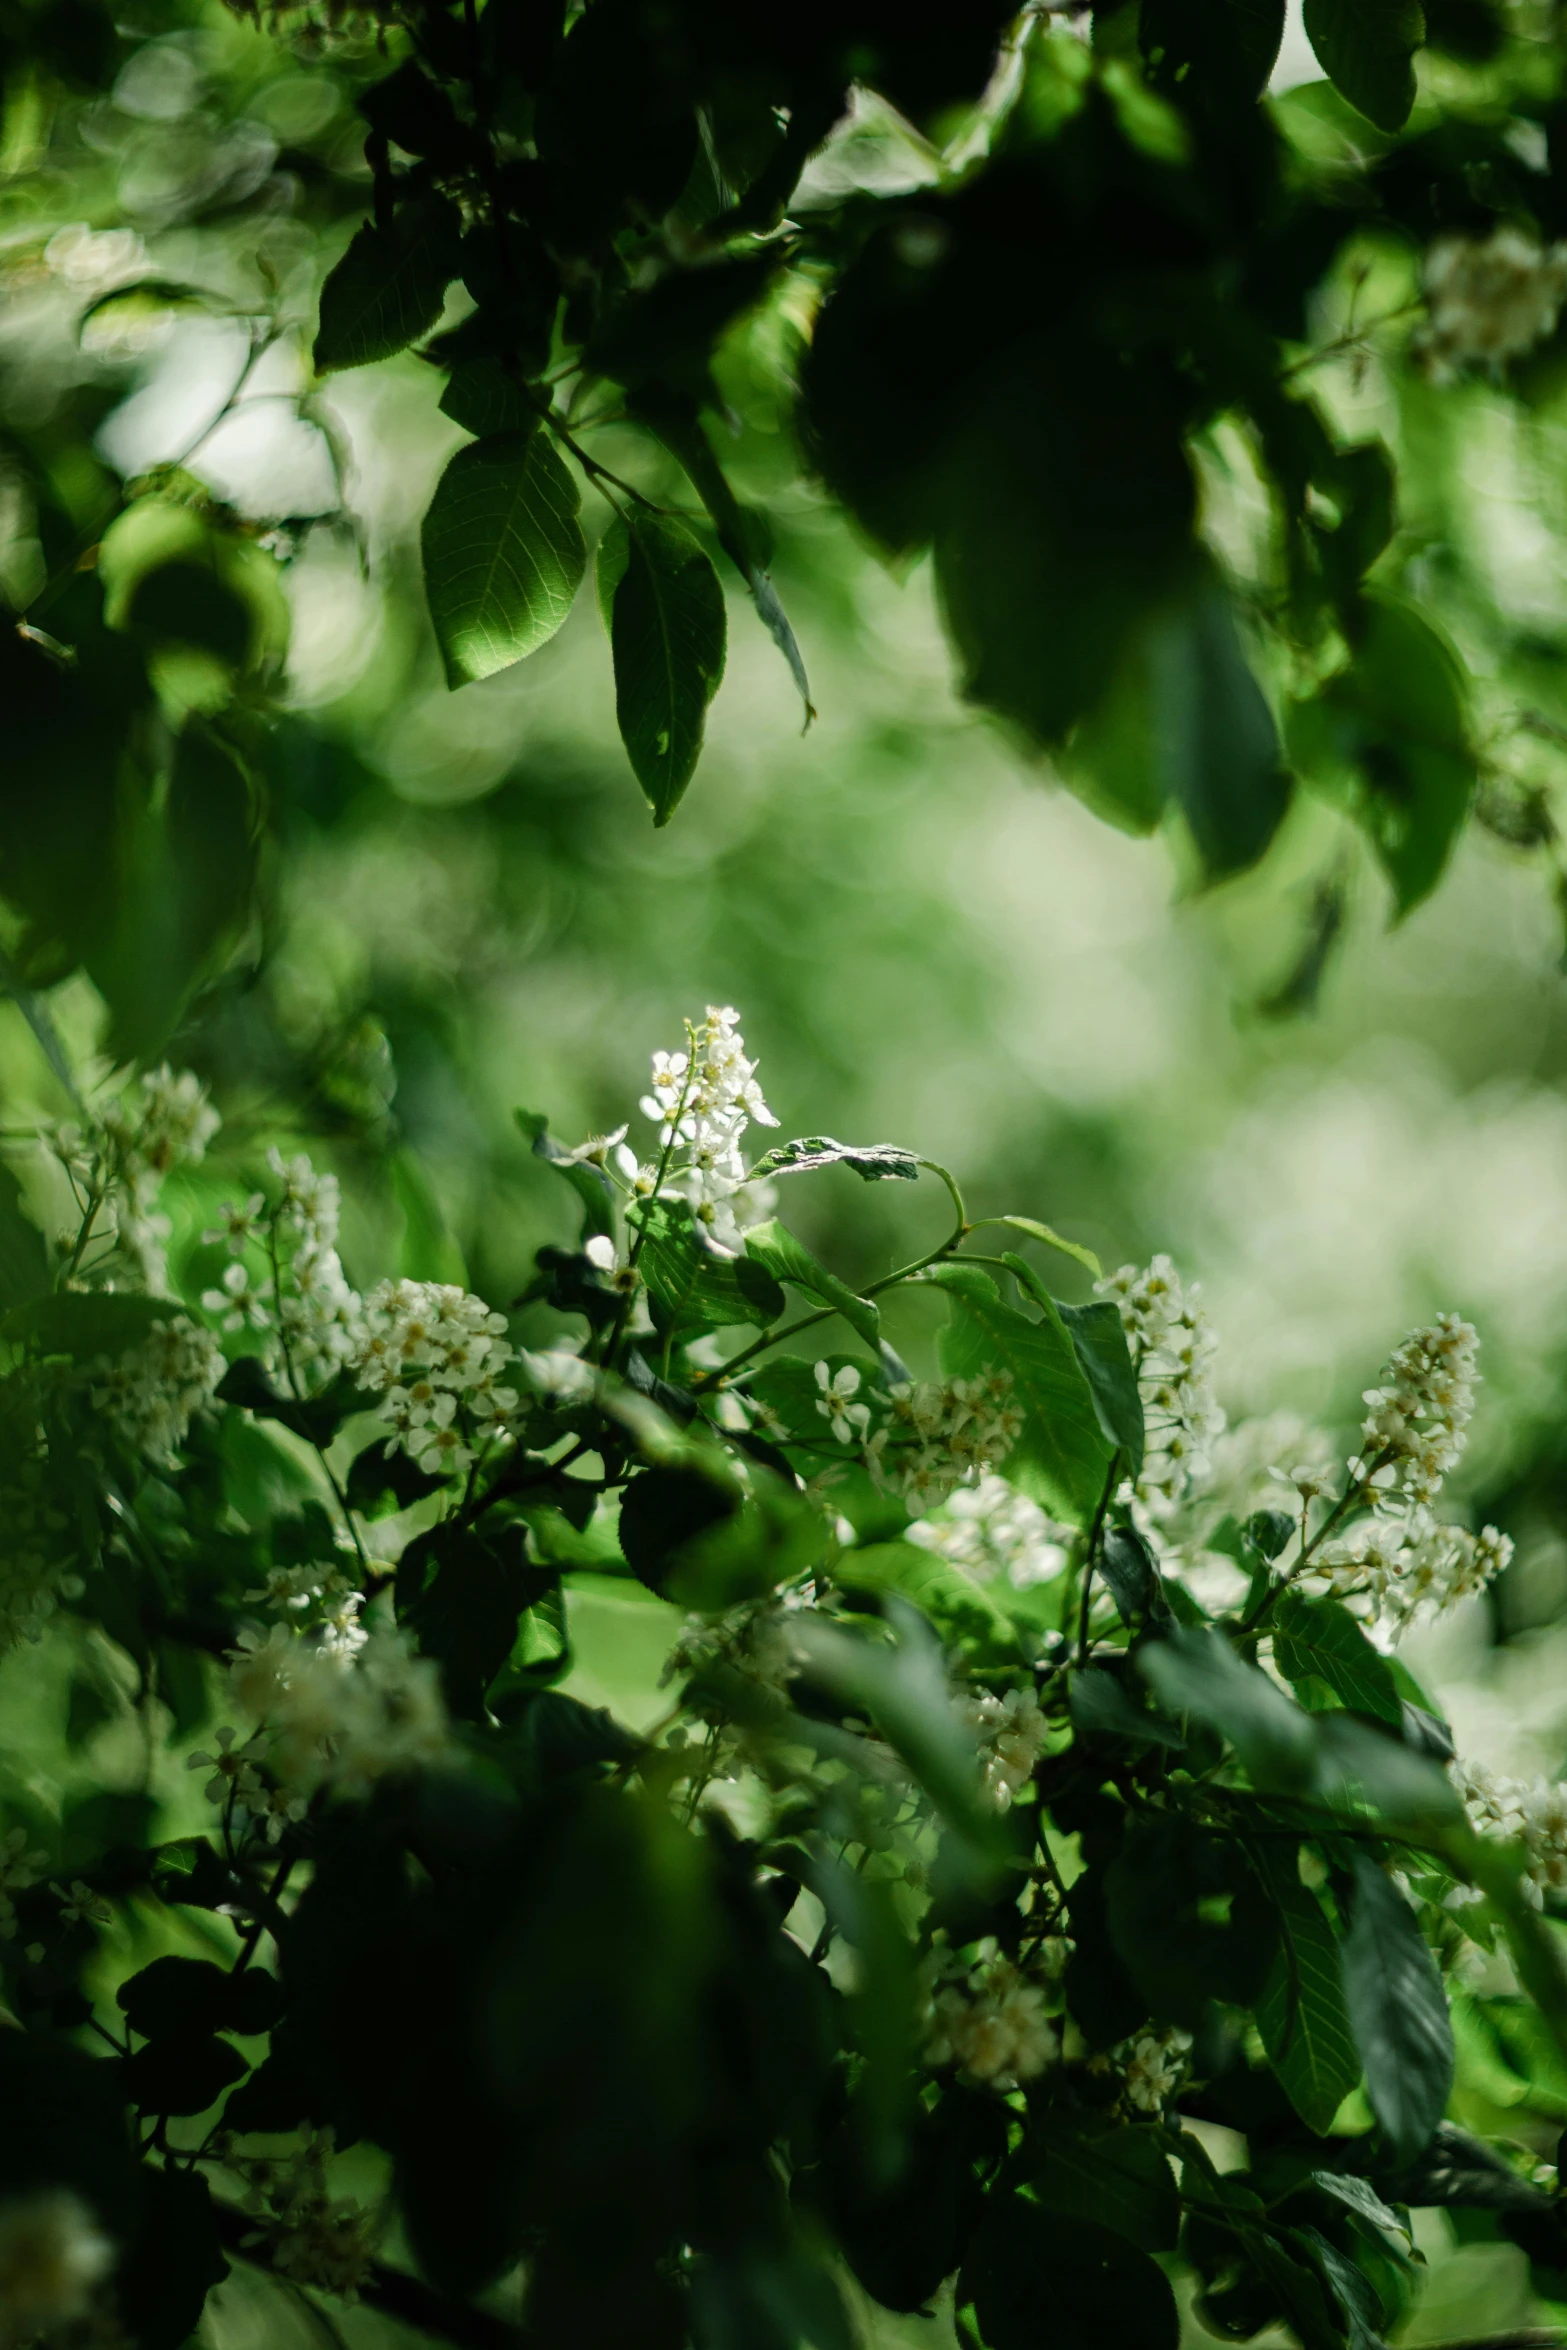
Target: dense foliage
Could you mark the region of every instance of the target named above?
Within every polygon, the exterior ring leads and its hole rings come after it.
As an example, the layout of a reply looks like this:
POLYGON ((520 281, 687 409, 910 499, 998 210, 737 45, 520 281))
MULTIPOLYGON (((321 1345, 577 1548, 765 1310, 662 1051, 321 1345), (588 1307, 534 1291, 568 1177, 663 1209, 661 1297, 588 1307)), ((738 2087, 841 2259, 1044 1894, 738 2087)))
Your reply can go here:
MULTIPOLYGON (((442 412, 465 432, 422 522, 428 614, 454 689, 516 663, 560 629, 592 556, 623 739, 658 823, 687 790, 726 655, 724 573, 743 584, 810 701, 806 661, 768 575, 773 537, 788 528, 785 449, 894 564, 929 552, 964 684, 1113 822, 1143 831, 1177 810, 1203 874, 1233 874, 1265 852, 1301 779, 1360 824, 1404 912, 1433 888, 1470 813, 1554 867, 1560 625, 1551 597, 1475 542, 1461 450, 1495 379, 1519 439, 1550 432, 1560 389, 1560 55, 1548 0, 1314 0, 1304 22, 1328 82, 1260 103, 1284 25, 1284 0, 1158 0, 1079 11, 824 9, 779 23, 705 6, 408 6, 373 17, 278 11, 205 95, 195 31, 132 37, 85 0, 10 21, 15 291, 55 288, 82 343, 13 368, 4 415, 13 516, 6 589, 24 619, 5 650, 11 731, 0 862, 19 975, 38 986, 84 965, 113 1007, 121 1047, 156 1054, 199 985, 248 942, 300 737, 276 723, 291 560, 342 508, 330 387, 408 347, 443 373, 442 412), (262 399, 295 407, 319 477, 304 512, 224 499, 217 431, 125 478, 112 415, 127 361, 192 316, 241 323, 250 342, 219 428, 262 399), (320 283, 321 261, 369 197, 371 213, 320 283), (335 92, 356 87, 364 134, 344 136, 335 92), (293 365, 319 298, 311 383, 293 365)), ((1337 867, 1323 874, 1318 965, 1336 928, 1337 867)))
POLYGON ((730 1010, 713 1010, 654 1065, 637 1126, 569 1147, 518 1113, 579 1221, 509 1317, 452 1284, 346 1279, 335 1179, 254 1139, 228 1151, 201 1086, 162 1067, 41 1134, 21 1166, 29 1196, 75 1207, 48 1249, 13 1179, 4 1204, 3 1637, 73 1657, 73 1738, 120 1719, 198 1773, 206 1824, 165 1841, 150 1791, 88 1796, 55 1821, 13 1784, 0 1866, 0 1971, 14 2027, 0 2031, 0 2316, 7 2338, 182 2344, 232 2256, 266 2267, 304 2298, 347 2295, 468 2344, 537 2341, 847 2346, 846 2278, 887 2309, 919 2310, 951 2286, 963 2341, 1018 2350, 1038 2339, 1175 2346, 1179 2276, 1209 2331, 1236 2339, 1283 2319, 1309 2350, 1367 2350, 1409 2305, 1409 2204, 1472 2208, 1515 2237, 1549 2291, 1567 2259, 1555 2171, 1456 2127, 1450 2001, 1500 2036, 1548 2113, 1567 2058, 1567 1975, 1546 1913, 1567 1893, 1567 1790, 1508 1786, 1453 1767, 1451 1734, 1396 1653, 1402 1627, 1486 1585, 1510 1546, 1438 1515, 1473 1405, 1475 1333, 1452 1315, 1403 1339, 1372 1389, 1354 1447, 1276 1420, 1224 1429, 1202 1307, 1164 1259, 1111 1276, 1026 1214, 972 1222, 954 1178, 905 1147, 807 1137, 743 1155, 751 1124, 776 1125, 730 1010), (951 1197, 948 1236, 863 1291, 843 1283, 772 1211, 797 1184, 914 1183, 926 1171, 951 1197), (670 1623, 666 1710, 637 1728, 567 1695, 575 1588, 614 1577, 645 1590, 670 1623), (910 1287, 944 1302, 940 1376, 916 1381, 881 1336, 881 1303, 910 1287), (1040 1267, 1077 1258, 1092 1301, 1061 1303, 1040 1267), (1245 2133, 1247 2167, 1216 2163, 1213 2126, 1245 2133))

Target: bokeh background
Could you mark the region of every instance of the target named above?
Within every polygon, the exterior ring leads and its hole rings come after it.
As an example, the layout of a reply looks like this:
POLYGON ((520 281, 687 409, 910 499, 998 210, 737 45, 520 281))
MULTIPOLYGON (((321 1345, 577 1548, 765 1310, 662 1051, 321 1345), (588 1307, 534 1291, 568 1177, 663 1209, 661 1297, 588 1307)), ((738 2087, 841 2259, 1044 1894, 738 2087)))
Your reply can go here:
MULTIPOLYGON (((282 703, 265 755, 279 831, 252 937, 173 1046, 211 1081, 227 1121, 214 1179, 238 1182, 288 1100, 303 1142, 345 1177, 349 1275, 366 1285, 388 1269, 466 1279, 503 1304, 525 1284, 535 1247, 567 1234, 566 1194, 528 1153, 512 1111, 542 1108, 569 1142, 639 1117, 648 1054, 709 1001, 735 1003, 783 1131, 907 1143, 955 1168, 974 1212, 1029 1212, 1116 1263, 1166 1249, 1205 1287, 1232 1415, 1288 1408, 1340 1431, 1404 1329, 1449 1305, 1478 1323, 1486 1378, 1465 1491, 1519 1541, 1500 1591, 1412 1642, 1412 1659, 1478 1761, 1527 1774, 1567 1772, 1567 1006, 1560 917, 1537 866, 1472 827, 1446 886, 1397 931, 1381 884, 1333 811, 1302 804, 1259 875, 1195 894, 1173 846, 1121 838, 957 699, 926 570, 889 577, 803 480, 772 390, 743 339, 725 359, 739 466, 783 514, 774 572, 805 652, 820 720, 803 738, 789 675, 739 599, 705 759, 673 826, 655 834, 615 736, 608 645, 588 595, 555 640, 517 670, 449 695, 417 587, 417 522, 458 431, 438 413, 439 378, 411 356, 310 387, 307 354, 315 290, 365 201, 354 81, 379 69, 370 41, 289 50, 217 8, 159 19, 60 141, 37 90, 8 82, 0 150, 0 409, 60 469, 85 526, 118 480, 177 465, 243 514, 295 518, 277 549, 294 622, 282 703), (82 336, 83 306, 148 270, 203 286, 208 302, 109 302, 82 336), (259 356, 244 313, 264 296, 279 327, 259 356)), ((1567 588, 1535 516, 1559 497, 1561 424, 1547 401, 1527 423, 1481 385, 1453 391, 1443 411, 1346 364, 1334 392, 1346 413, 1427 450, 1430 512, 1414 518, 1424 559, 1529 624, 1547 668, 1567 651, 1567 588)), ((940 1225, 943 1201, 839 1175, 790 1200, 805 1235, 847 1275, 869 1279, 940 1225)), ((1449 2340, 1530 2316, 1522 2256, 1506 2245, 1457 2245, 1443 2222, 1410 2342, 1449 2340)), ((664 1627, 616 1618, 581 1619, 584 1689, 636 1705, 664 1627)), ((9 1131, 68 1106, 19 1010, 0 1005, 0 1087, 9 1131)), ((0 479, 0 589, 19 610, 39 589, 42 559, 23 483, 0 479)), ((222 2350, 305 2340, 311 2322, 258 2283, 228 2291, 222 2350)), ((104 1077, 102 1007, 81 978, 54 992, 52 1015, 83 1078, 104 1077)), ((826 168, 884 175, 913 167, 874 126, 826 168)), ((1209 486, 1215 534, 1244 526, 1245 490, 1215 461, 1209 486)), ((785 356, 799 320, 773 313, 750 330, 785 356)), ((206 1217, 206 1195, 189 1195, 184 1245, 206 1217)), ((926 1345, 916 1304, 898 1342, 926 1345)), ((935 2339, 910 2320, 885 2338, 935 2339)))

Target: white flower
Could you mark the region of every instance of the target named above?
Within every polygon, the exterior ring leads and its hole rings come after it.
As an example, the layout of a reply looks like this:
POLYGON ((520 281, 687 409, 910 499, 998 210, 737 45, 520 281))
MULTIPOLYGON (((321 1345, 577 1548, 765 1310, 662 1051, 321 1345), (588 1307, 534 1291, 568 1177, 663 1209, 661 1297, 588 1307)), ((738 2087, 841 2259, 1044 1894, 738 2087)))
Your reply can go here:
MULTIPOLYGON (((748 1179, 739 1143, 751 1120, 774 1127, 778 1122, 764 1100, 755 1078, 756 1063, 746 1057, 734 1008, 709 1006, 703 1023, 689 1027, 689 1051, 653 1054, 651 1091, 641 1101, 642 1112, 660 1124, 660 1143, 666 1150, 679 1143, 685 1150, 684 1162, 675 1171, 674 1187, 690 1200, 694 1216, 710 1241, 722 1249, 739 1250, 743 1229, 734 1206, 748 1179)), ((628 1153, 618 1163, 640 1194, 643 1172, 628 1153)))
POLYGON ((1165 2102, 1179 2085, 1184 2071, 1184 2059, 1192 2044, 1191 2034, 1172 2028, 1158 2034, 1145 2034, 1136 2038, 1125 2061, 1125 2096, 1136 2110, 1153 2115, 1161 2111, 1165 2102))
POLYGON ((1145 1459, 1137 1490, 1139 1498, 1166 1516, 1211 1467, 1210 1448, 1225 1428, 1225 1417, 1214 1400, 1209 1364, 1217 1343, 1201 1306, 1199 1287, 1184 1285, 1168 1256, 1159 1254, 1143 1269, 1127 1265, 1096 1285, 1097 1293, 1116 1302, 1138 1374, 1147 1435, 1145 1459))
POLYGON ((204 1310, 221 1317, 221 1326, 232 1333, 248 1327, 263 1331, 270 1326, 271 1283, 266 1281, 256 1285, 244 1264, 236 1261, 225 1267, 220 1286, 203 1291, 201 1302, 204 1310))
POLYGON ((1031 1691, 1014 1688, 1000 1698, 987 1691, 960 1701, 958 1709, 975 1734, 986 1786, 998 1809, 1006 1809, 1029 1779, 1048 1739, 1048 1722, 1031 1691))
POLYGON ((835 1440, 846 1444, 863 1437, 868 1428, 870 1416, 868 1406, 853 1401, 861 1385, 861 1373, 852 1364, 843 1366, 835 1373, 830 1373, 827 1363, 819 1360, 814 1367, 814 1378, 821 1393, 816 1410, 828 1420, 835 1440))
POLYGON ((94 2291, 114 2266, 114 2247, 87 2206, 70 2190, 54 2187, 0 2203, 0 2350, 16 2350, 40 2335, 86 2315, 94 2291))
POLYGON ((539 1353, 519 1349, 516 1358, 518 1369, 534 1393, 552 1407, 560 1407, 584 1400, 594 1392, 598 1375, 595 1370, 563 1345, 539 1353))
POLYGON ((266 1204, 263 1193, 254 1192, 243 1203, 227 1202, 221 1204, 218 1211, 219 1221, 217 1226, 203 1232, 202 1238, 204 1245, 226 1244, 232 1254, 239 1255, 256 1237, 266 1204))
POLYGON ((1409 1333, 1390 1359, 1378 1386, 1364 1392, 1369 1411, 1362 1425, 1363 1461, 1378 1463, 1371 1482, 1400 1487, 1415 1503, 1430 1503, 1463 1450, 1478 1376, 1475 1368, 1478 1340, 1473 1327, 1455 1315, 1443 1314, 1433 1324, 1409 1333))
POLYGON ((226 1805, 231 1795, 238 1799, 247 1799, 251 1790, 260 1788, 254 1765, 264 1752, 264 1742, 258 1734, 236 1746, 236 1733, 232 1727, 222 1726, 216 1733, 217 1752, 193 1752, 187 1759, 187 1770, 208 1769, 213 1773, 203 1791, 209 1802, 226 1805))
POLYGON ((68 1891, 55 1884, 52 1889, 60 1899, 59 1924, 76 1925, 90 1922, 107 1924, 113 1921, 112 1908, 81 1879, 71 1881, 68 1891))
POLYGON ((365 1299, 350 1364, 363 1386, 383 1392, 381 1415, 395 1431, 392 1441, 430 1473, 465 1469, 474 1458, 474 1422, 481 1423, 492 1437, 515 1402, 514 1391, 497 1384, 498 1371, 516 1358, 504 1335, 507 1322, 481 1299, 454 1286, 404 1280, 383 1283, 365 1299))
POLYGON ((302 2151, 283 2161, 238 2155, 231 2165, 248 2181, 244 2207, 258 2223, 243 2240, 246 2247, 264 2246, 270 2268, 297 2286, 308 2286, 353 2301, 369 2270, 379 2229, 378 2217, 349 2199, 332 2199, 327 2186, 326 2165, 335 2150, 332 2131, 313 2132, 302 2151))
POLYGON ((570 1163, 604 1167, 613 1151, 619 1159, 623 1154, 622 1148, 629 1127, 624 1123, 607 1135, 590 1135, 580 1144, 557 1159, 556 1164, 570 1163))
POLYGON ((1046 2013, 1046 1991, 1027 1980, 1010 1960, 999 1956, 982 1961, 963 1978, 940 1986, 930 2000, 925 2058, 932 2067, 956 2066, 977 2079, 1005 2090, 1044 2071, 1060 2054, 1060 2036, 1046 2013))

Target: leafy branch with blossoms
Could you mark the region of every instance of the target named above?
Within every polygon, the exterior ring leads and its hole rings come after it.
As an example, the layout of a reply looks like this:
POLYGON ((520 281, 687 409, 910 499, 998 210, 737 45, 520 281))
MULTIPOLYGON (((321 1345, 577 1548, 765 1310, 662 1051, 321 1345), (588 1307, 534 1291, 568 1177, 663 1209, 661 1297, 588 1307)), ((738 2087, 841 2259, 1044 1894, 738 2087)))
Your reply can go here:
POLYGON ((336 1176, 276 1147, 205 1224, 179 1185, 230 1167, 216 1112, 193 1077, 157 1069, 38 1141, 4 1199, 0 1638, 12 1656, 111 1664, 149 1760, 136 1803, 69 1811, 9 1780, 0 1843, 0 2086, 19 2150, 0 2157, 0 2328, 8 2342, 179 2350, 235 2260, 322 2318, 352 2298, 472 2350, 617 2340, 710 2350, 735 2340, 845 2350, 866 2309, 947 2310, 967 2350, 1026 2350, 1043 2277, 1065 2342, 1177 2349, 1177 2281, 1220 2339, 1286 2323, 1310 2350, 1368 2350, 1412 2305, 1408 2205, 1483 2207, 1543 2266, 1567 2262, 1567 2208, 1544 2158, 1476 2136, 1451 2017, 1518 2013, 1567 2056, 1567 1787, 1519 1787, 1467 1766, 1400 1648, 1409 1623, 1479 1595, 1509 1563, 1507 1535, 1436 1515, 1472 1420, 1477 1336, 1452 1314, 1405 1336, 1368 1392, 1358 1437, 1224 1415, 1202 1296, 1165 1257, 1111 1274, 1033 1215, 970 1216, 956 1177, 906 1147, 809 1135, 744 1154, 751 1127, 777 1128, 734 1010, 714 1006, 651 1065, 645 1151, 622 1128, 570 1147, 518 1113, 578 1221, 509 1308, 436 1281, 350 1277, 336 1176), (913 1183, 934 1172, 956 1219, 937 1244, 858 1286, 824 1263, 775 1212, 797 1180, 913 1183), (663 1636, 662 1693, 636 1721, 599 1707, 580 1650, 588 1595, 609 1583, 663 1636), (900 1292, 945 1309, 934 1352, 910 1368, 887 1335, 900 1292), (53 1184, 76 1218, 53 1243, 26 1210, 53 1184), (1211 2124, 1245 2135, 1246 2167, 1214 2168, 1211 2124), (1055 1295, 1041 1264, 1071 1266, 1077 1297, 1055 1295))

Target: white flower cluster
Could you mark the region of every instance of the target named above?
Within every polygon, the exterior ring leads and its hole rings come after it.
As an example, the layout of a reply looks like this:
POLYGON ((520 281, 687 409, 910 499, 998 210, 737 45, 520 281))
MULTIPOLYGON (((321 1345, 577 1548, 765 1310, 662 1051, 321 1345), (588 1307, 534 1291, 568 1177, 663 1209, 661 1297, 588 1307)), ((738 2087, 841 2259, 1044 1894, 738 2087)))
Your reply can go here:
POLYGON ((319 1645, 331 1654, 350 1656, 363 1646, 369 1635, 359 1619, 365 1596, 345 1564, 312 1563, 289 1566, 274 1565, 266 1572, 262 1585, 243 1594, 244 1603, 262 1604, 293 1618, 297 1629, 312 1631, 319 1645))
POLYGON ((1024 1976, 1010 1959, 998 1954, 984 1957, 957 1978, 938 1983, 929 1999, 924 2056, 931 2068, 953 2067, 1004 2091, 1041 2074, 1060 2054, 1060 2034, 1047 2013, 1047 1992, 1024 1976))
POLYGON ((1510 1562, 1514 1550, 1511 1539, 1489 1525, 1476 1535, 1461 1527, 1439 1522, 1417 1504, 1404 1518, 1375 1516, 1322 1543, 1312 1557, 1310 1572, 1341 1596, 1369 1596, 1372 1615, 1398 1629, 1419 1617, 1436 1615, 1484 1589, 1510 1562))
POLYGON ((349 1795, 367 1794, 381 1779, 442 1762, 451 1753, 449 1728, 436 1664, 415 1654, 401 1629, 376 1626, 349 1651, 276 1624, 266 1636, 244 1633, 232 1660, 229 1687, 236 1705, 260 1724, 266 1747, 226 1748, 223 1756, 202 1758, 217 1774, 207 1792, 226 1802, 231 1781, 244 1808, 260 1818, 251 1781, 261 1757, 277 1786, 265 1795, 268 1834, 275 1841, 288 1821, 303 1816, 306 1796, 323 1784, 349 1795))
POLYGON ((203 1293, 202 1304, 232 1333, 245 1329, 276 1332, 265 1359, 301 1392, 328 1383, 354 1356, 362 1334, 362 1303, 346 1280, 337 1250, 341 1194, 336 1176, 318 1171, 303 1153, 286 1160, 275 1146, 268 1153, 268 1165, 283 1187, 273 1210, 260 1192, 220 1207, 218 1225, 202 1235, 207 1245, 226 1244, 233 1259, 218 1286, 203 1293), (276 1269, 257 1280, 244 1260, 251 1245, 264 1245, 276 1269))
POLYGON ((1454 1314, 1443 1314, 1433 1324, 1409 1333, 1390 1359, 1377 1386, 1364 1392, 1368 1413, 1362 1424, 1363 1460, 1372 1463, 1368 1480, 1379 1493, 1401 1492, 1417 1505, 1432 1502, 1465 1446, 1467 1425, 1472 1415, 1478 1341, 1474 1327, 1454 1314))
POLYGON ((114 1358, 103 1358, 97 1363, 91 1401, 104 1412, 127 1447, 160 1464, 172 1464, 188 1433, 192 1418, 208 1409, 226 1368, 225 1358, 212 1335, 182 1314, 154 1322, 145 1340, 114 1358))
POLYGON ((1145 1269, 1126 1265, 1095 1287, 1117 1305, 1138 1375, 1146 1423, 1146 1455, 1138 1487, 1139 1497, 1158 1509, 1170 1509, 1210 1470, 1210 1448, 1225 1428, 1225 1417, 1214 1398, 1210 1365, 1217 1342, 1201 1306, 1199 1286, 1184 1284, 1167 1255, 1157 1255, 1145 1269))
MULTIPOLYGON (((784 1599, 773 1597, 761 1602, 746 1603, 717 1618, 689 1616, 661 1672, 660 1686, 700 1675, 717 1665, 728 1668, 765 1689, 783 1692, 797 1675, 802 1658, 790 1621, 799 1610, 784 1599)), ((699 1703, 695 1710, 705 1718, 705 1708, 699 1703)))
MULTIPOLYGON (((653 1054, 650 1092, 640 1102, 644 1114, 659 1122, 661 1150, 678 1149, 684 1156, 669 1176, 669 1188, 688 1198, 698 1222, 714 1245, 737 1251, 743 1242, 740 1209, 760 1204, 743 1197, 749 1179, 739 1144, 751 1120, 772 1127, 779 1123, 764 1100, 737 1026, 739 1014, 731 1007, 709 1006, 702 1024, 689 1026, 686 1052, 653 1054)), ((640 1167, 617 1135, 617 1163, 634 1192, 646 1197, 654 1189, 656 1169, 640 1167)))
POLYGON ((0 1655, 25 1641, 36 1642, 62 1599, 79 1599, 85 1587, 75 1568, 70 1542, 70 1519, 48 1496, 45 1460, 38 1458, 20 1464, 0 1490, 0 1655))
POLYGON ((934 1552, 981 1584, 1001 1578, 1018 1591, 1055 1578, 1066 1566, 1072 1530, 1051 1520, 1037 1504, 998 1476, 985 1473, 976 1485, 955 1490, 942 1506, 942 1515, 920 1518, 909 1529, 907 1539, 934 1552))
POLYGON ((17 2350, 40 2335, 86 2316, 94 2293, 114 2265, 116 2249, 87 2205, 68 2189, 53 2187, 0 2203, 0 2350, 17 2350))
POLYGON ((1416 339, 1416 348, 1436 380, 1448 379, 1466 364, 1481 364, 1498 376, 1505 363, 1534 347, 1554 330, 1567 289, 1567 243, 1545 249, 1513 227, 1501 227, 1485 240, 1452 236, 1435 241, 1426 254, 1423 273, 1429 320, 1416 339))
POLYGON ((1031 1691, 1014 1688, 1001 1697, 988 1691, 960 1698, 957 1710, 974 1733, 985 1786, 998 1809, 1006 1810, 1029 1779, 1048 1739, 1047 1720, 1031 1691))
POLYGON ((483 1300, 452 1285, 402 1280, 384 1282, 364 1300, 363 1327, 352 1365, 363 1386, 383 1393, 380 1416, 393 1425, 393 1440, 429 1474, 457 1472, 471 1465, 477 1433, 500 1434, 518 1402, 516 1390, 497 1381, 513 1352, 505 1338, 506 1320, 483 1300))
MULTIPOLYGON (((113 1159, 115 1210, 120 1247, 135 1267, 144 1290, 153 1297, 167 1295, 166 1243, 171 1224, 156 1206, 164 1179, 178 1165, 199 1163, 222 1121, 192 1072, 174 1072, 167 1063, 135 1080, 102 1114, 102 1128, 113 1159)), ((70 1130, 62 1130, 57 1141, 62 1157, 69 1158, 81 1139, 70 1130)))
POLYGON ((330 2129, 312 2133, 298 2152, 284 2159, 242 2157, 227 2149, 228 2162, 248 2183, 242 2208, 259 2223, 243 2240, 245 2248, 264 2246, 271 2269, 297 2285, 318 2288, 352 2302, 370 2270, 380 2225, 378 2215, 348 2198, 332 2198, 326 2168, 336 2146, 330 2129))
POLYGON ((1014 1401, 1012 1375, 998 1369, 970 1379, 898 1384, 887 1393, 884 1421, 864 1441, 865 1462, 878 1486, 898 1496, 914 1517, 946 1500, 959 1487, 974 1484, 1008 1455, 1023 1431, 1023 1416, 1014 1401))
POLYGON ((13 1939, 16 1932, 16 1911, 12 1895, 27 1890, 39 1881, 39 1874, 47 1864, 47 1856, 40 1851, 28 1850, 28 1834, 24 1827, 15 1827, 0 1839, 0 1941, 13 1939))
POLYGON ((1459 1763, 1450 1767, 1452 1777, 1472 1827, 1479 1833, 1523 1846, 1526 1889, 1538 1907, 1546 1894, 1567 1895, 1567 1786, 1540 1778, 1531 1783, 1489 1772, 1476 1765, 1459 1763))
POLYGON ((1118 2052, 1123 2071, 1125 2101, 1137 2111, 1157 2115, 1181 2084, 1185 2071, 1185 2059, 1193 2044, 1191 2035, 1172 2026, 1160 2032, 1141 2034, 1118 2052))

